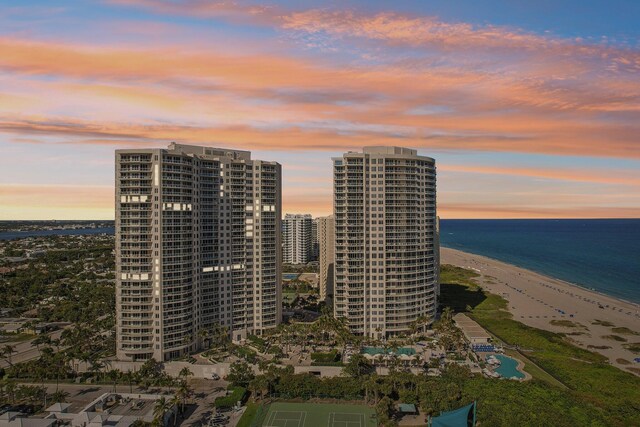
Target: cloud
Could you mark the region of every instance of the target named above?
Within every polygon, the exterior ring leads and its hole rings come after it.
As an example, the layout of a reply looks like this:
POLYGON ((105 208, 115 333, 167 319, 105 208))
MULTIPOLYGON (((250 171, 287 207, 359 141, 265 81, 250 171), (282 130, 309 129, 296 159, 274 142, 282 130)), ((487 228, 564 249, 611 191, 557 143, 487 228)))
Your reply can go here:
MULTIPOLYGON (((117 13, 135 7, 137 20, 112 20, 121 14, 96 15, 96 26, 102 29, 100 43, 87 39, 57 38, 48 27, 35 26, 29 31, 0 36, 0 144, 6 147, 52 151, 72 146, 103 153, 113 148, 164 146, 171 141, 275 152, 309 152, 357 150, 366 145, 399 145, 417 148, 428 155, 489 152, 504 160, 509 153, 567 156, 592 156, 600 166, 614 159, 640 159, 640 58, 638 49, 532 33, 513 27, 447 22, 432 16, 410 16, 393 12, 371 13, 363 9, 308 9, 279 6, 262 6, 240 1, 176 0, 109 0, 117 13), (165 19, 184 14, 190 19, 165 19)), ((604 186, 613 193, 627 192, 639 184, 637 173, 602 166, 591 170, 575 168, 514 167, 496 162, 496 166, 474 166, 439 163, 443 179, 441 206, 442 215, 473 215, 470 206, 475 204, 480 215, 525 216, 528 209, 535 216, 570 215, 600 204, 612 206, 598 215, 633 215, 637 198, 614 198, 598 192, 604 186), (469 187, 486 180, 509 188, 514 180, 522 184, 518 191, 475 196, 471 190, 459 197, 448 186, 447 176, 453 176, 469 187), (545 193, 551 185, 582 190, 596 189, 583 197, 535 195, 536 188, 545 193)), ((285 182, 285 210, 325 214, 331 212, 331 191, 322 192, 312 177, 303 176, 315 192, 299 192, 295 181, 285 182)), ((61 209, 70 209, 72 199, 61 195, 61 209)), ((21 191, 37 200, 36 188, 21 191)), ((81 189, 68 189, 69 194, 82 195, 81 189)), ((69 22, 76 18, 59 12, 69 22)))
MULTIPOLYGON (((640 106, 640 85, 637 78, 605 79, 587 76, 555 79, 539 66, 537 78, 514 71, 507 74, 472 68, 468 64, 428 65, 393 61, 374 65, 353 64, 342 65, 274 54, 223 54, 213 49, 204 51, 159 45, 152 48, 106 47, 78 44, 46 42, 0 37, 0 69, 8 73, 8 87, 15 92, 3 96, 21 97, 31 90, 31 102, 42 92, 52 93, 33 108, 51 121, 73 121, 60 112, 74 107, 74 118, 103 118, 105 127, 127 127, 133 120, 148 129, 164 129, 172 133, 159 137, 194 142, 207 139, 200 137, 193 140, 177 129, 206 129, 216 131, 222 128, 239 130, 236 140, 254 130, 265 134, 263 146, 276 134, 292 131, 282 139, 303 138, 288 146, 333 149, 341 143, 344 147, 357 147, 368 138, 377 138, 380 144, 401 144, 434 149, 523 152, 621 157, 640 157, 636 135, 640 132, 640 123, 636 119, 640 106), (425 106, 438 105, 424 115, 425 106)), ((251 142, 262 139, 257 135, 251 135, 251 142)))
POLYGON ((640 188, 640 173, 633 171, 610 170, 606 171, 588 170, 584 169, 580 170, 569 168, 558 168, 556 169, 544 168, 500 167, 493 167, 443 164, 438 166, 438 172, 455 172, 464 173, 529 177, 529 178, 554 180, 587 183, 594 183, 629 186, 640 188))

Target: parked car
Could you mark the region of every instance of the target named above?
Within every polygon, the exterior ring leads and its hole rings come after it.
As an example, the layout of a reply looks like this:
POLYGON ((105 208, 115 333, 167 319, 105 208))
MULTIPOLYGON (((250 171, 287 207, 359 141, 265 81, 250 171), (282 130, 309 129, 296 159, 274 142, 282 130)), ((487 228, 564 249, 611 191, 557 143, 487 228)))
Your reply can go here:
POLYGON ((229 420, 230 417, 226 415, 219 413, 217 413, 211 417, 211 420, 217 421, 222 420, 229 420))

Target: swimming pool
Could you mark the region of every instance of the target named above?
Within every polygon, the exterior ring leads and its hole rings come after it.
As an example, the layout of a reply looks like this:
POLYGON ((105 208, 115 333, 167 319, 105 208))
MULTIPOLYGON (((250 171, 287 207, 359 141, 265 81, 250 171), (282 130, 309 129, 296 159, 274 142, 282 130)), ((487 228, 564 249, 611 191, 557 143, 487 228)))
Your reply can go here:
POLYGON ((499 367, 495 369, 497 373, 506 378, 514 378, 521 379, 525 378, 525 374, 517 369, 518 365, 518 361, 517 360, 507 356, 499 354, 494 355, 501 363, 499 367))
POLYGON ((284 280, 293 280, 298 278, 299 274, 297 273, 283 273, 282 276, 284 280))
MULTIPOLYGON (((399 348, 395 350, 390 349, 386 352, 390 354, 394 353, 398 355, 404 354, 405 355, 416 355, 416 350, 412 348, 399 348)), ((371 355, 385 354, 385 349, 381 348, 371 347, 363 347, 362 352, 363 353, 371 355)))

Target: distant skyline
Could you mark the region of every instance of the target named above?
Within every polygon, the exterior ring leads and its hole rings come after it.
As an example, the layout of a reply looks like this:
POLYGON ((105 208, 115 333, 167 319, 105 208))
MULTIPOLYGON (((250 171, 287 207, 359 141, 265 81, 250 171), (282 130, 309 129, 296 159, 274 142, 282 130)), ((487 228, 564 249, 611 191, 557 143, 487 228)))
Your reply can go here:
POLYGON ((640 25, 640 1, 520 1, 472 0, 415 2, 405 1, 301 1, 259 2, 188 0, 156 0, 42 1, 0 2, 0 219, 112 219, 114 215, 114 149, 165 147, 171 142, 250 150, 254 158, 278 161, 283 165, 283 212, 328 215, 332 209, 332 157, 370 145, 393 145, 412 148, 438 161, 438 214, 443 218, 609 218, 640 217, 640 25))

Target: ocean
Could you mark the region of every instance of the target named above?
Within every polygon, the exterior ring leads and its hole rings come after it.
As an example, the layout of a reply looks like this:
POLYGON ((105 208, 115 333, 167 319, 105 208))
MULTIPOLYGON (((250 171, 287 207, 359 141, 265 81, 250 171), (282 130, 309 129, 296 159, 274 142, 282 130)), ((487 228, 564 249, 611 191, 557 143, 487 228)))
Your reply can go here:
MULTIPOLYGON (((640 219, 554 220, 443 220, 441 222, 441 245, 447 247, 489 257, 625 300, 640 303, 640 219)), ((0 232, 0 240, 47 235, 115 233, 113 227, 70 230, 55 230, 20 232, 0 232)))
POLYGON ((441 246, 447 247, 492 258, 562 280, 618 298, 640 303, 640 219, 550 220, 441 220, 441 246))

